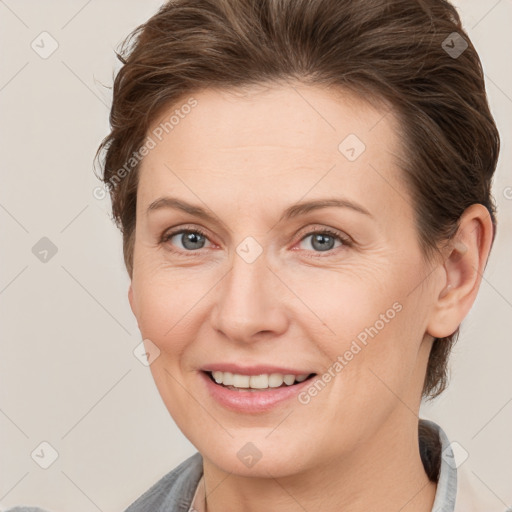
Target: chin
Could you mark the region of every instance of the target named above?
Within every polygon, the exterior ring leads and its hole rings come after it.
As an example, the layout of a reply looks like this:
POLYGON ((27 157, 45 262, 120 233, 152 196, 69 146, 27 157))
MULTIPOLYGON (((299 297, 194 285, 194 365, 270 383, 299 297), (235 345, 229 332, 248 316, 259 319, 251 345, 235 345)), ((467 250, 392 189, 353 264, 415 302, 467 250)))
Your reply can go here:
POLYGON ((269 433, 268 429, 259 441, 257 435, 237 436, 225 444, 217 443, 213 449, 211 445, 199 450, 203 457, 224 472, 240 476, 259 478, 269 478, 273 477, 280 478, 296 474, 302 470, 305 462, 304 457, 304 442, 299 442, 297 446, 289 440, 285 444, 280 438, 272 441, 263 437, 269 433))

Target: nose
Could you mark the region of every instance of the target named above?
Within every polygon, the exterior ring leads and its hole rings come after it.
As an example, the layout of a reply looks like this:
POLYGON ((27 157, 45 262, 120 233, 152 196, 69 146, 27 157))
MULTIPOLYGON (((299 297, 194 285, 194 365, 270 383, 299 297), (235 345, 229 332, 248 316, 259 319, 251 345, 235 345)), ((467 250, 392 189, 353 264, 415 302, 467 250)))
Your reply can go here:
POLYGON ((249 343, 264 339, 271 339, 286 331, 289 319, 283 298, 285 289, 281 282, 271 269, 263 252, 254 262, 248 263, 235 252, 231 269, 217 286, 216 303, 211 315, 212 327, 229 339, 241 343, 249 343))

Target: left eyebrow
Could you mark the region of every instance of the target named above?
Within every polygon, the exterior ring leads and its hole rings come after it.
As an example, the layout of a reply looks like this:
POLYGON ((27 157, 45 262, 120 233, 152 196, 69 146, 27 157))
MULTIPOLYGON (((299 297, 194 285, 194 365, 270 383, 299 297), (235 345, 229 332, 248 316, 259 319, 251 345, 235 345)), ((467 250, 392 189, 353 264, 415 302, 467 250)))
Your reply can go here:
POLYGON ((362 206, 347 199, 343 198, 327 198, 324 199, 298 203, 285 210, 279 221, 280 222, 286 219, 290 219, 317 209, 332 207, 348 208, 368 216, 373 219, 373 215, 366 209, 362 206))

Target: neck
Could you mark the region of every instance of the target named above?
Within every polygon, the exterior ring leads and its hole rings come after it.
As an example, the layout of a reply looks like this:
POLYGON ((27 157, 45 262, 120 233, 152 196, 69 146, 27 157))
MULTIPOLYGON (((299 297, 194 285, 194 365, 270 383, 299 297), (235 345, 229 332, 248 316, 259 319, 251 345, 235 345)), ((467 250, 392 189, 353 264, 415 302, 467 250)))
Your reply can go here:
POLYGON ((379 510, 383 512, 431 512, 434 502, 437 485, 429 480, 421 460, 418 443, 418 419, 408 411, 406 416, 399 418, 399 422, 387 422, 400 425, 400 429, 383 427, 349 455, 332 459, 301 473, 278 478, 253 478, 227 473, 203 458, 203 477, 194 507, 200 512, 260 512, 267 509, 276 512, 294 512, 306 510, 320 510, 326 512, 379 510))

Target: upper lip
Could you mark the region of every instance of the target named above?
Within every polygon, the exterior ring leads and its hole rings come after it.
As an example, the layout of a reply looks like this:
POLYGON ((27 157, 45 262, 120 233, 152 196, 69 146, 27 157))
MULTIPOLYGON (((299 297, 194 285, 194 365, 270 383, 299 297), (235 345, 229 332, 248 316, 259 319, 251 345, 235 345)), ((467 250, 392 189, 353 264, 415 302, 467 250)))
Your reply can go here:
POLYGON ((302 370, 294 368, 269 365, 257 365, 243 366, 233 363, 212 363, 201 368, 202 371, 209 372, 218 371, 244 375, 254 376, 259 375, 277 373, 285 375, 301 375, 315 373, 310 370, 302 370))

